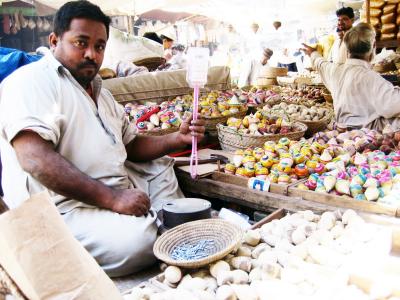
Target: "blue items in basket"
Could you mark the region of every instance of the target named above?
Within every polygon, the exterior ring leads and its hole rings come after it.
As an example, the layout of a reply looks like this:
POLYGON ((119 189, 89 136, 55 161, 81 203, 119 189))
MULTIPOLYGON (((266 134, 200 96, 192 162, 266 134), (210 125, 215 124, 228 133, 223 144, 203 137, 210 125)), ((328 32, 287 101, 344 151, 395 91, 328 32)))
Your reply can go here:
POLYGON ((31 55, 25 52, 15 49, 10 48, 0 47, 0 83, 10 74, 20 67, 38 60, 43 56, 35 55, 31 55))
POLYGON ((215 241, 210 239, 204 239, 206 240, 201 240, 194 244, 185 243, 174 248, 170 256, 175 260, 179 261, 192 260, 196 260, 200 259, 205 258, 213 254, 214 247, 215 245, 215 241))

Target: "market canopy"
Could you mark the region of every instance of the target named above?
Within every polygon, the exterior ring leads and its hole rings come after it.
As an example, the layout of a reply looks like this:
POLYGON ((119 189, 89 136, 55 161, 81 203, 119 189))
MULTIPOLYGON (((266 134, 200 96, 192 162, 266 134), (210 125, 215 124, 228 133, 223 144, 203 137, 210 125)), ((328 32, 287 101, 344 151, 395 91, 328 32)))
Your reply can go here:
MULTIPOLYGON (((345 1, 331 0, 282 0, 278 1, 274 0, 175 0, 92 0, 92 2, 98 4, 108 15, 140 15, 151 10, 159 9, 176 12, 185 12, 193 14, 198 14, 233 24, 248 24, 253 22, 257 22, 261 24, 278 20, 285 22, 292 21, 301 21, 305 22, 319 17, 321 20, 328 15, 332 15, 336 8, 342 5, 348 5, 359 8, 364 0, 349 0, 345 1)), ((58 8, 67 1, 63 0, 27 0, 27 2, 38 2, 54 8, 58 8)), ((10 0, 3 0, 4 3, 10 0)))

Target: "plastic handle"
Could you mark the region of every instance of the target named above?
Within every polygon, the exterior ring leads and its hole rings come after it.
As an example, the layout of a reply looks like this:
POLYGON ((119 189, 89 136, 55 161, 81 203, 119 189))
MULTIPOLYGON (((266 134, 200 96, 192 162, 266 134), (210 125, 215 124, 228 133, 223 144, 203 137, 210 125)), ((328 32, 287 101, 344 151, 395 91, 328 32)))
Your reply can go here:
MULTIPOLYGON (((194 180, 197 176, 198 159, 197 144, 197 136, 192 136, 192 150, 190 162, 190 170, 191 176, 194 180)), ((199 85, 195 85, 194 88, 194 93, 193 114, 193 121, 196 121, 198 118, 198 110, 199 90, 199 85)))

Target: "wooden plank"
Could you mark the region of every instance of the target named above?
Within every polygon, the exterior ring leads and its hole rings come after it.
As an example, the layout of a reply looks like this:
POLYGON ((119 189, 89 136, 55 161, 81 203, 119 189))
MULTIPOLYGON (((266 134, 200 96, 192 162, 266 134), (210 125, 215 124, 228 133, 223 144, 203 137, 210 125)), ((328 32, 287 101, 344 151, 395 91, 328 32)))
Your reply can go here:
POLYGON ((255 229, 259 228, 263 225, 272 221, 272 220, 279 219, 283 218, 284 217, 286 213, 284 209, 278 209, 269 215, 258 222, 252 225, 251 229, 255 229))
POLYGON ((365 201, 358 201, 353 199, 353 198, 322 193, 312 191, 302 190, 292 186, 289 190, 289 196, 300 197, 306 200, 320 203, 328 205, 332 205, 344 208, 350 208, 359 211, 369 212, 370 213, 383 214, 391 216, 397 216, 397 207, 395 207, 378 203, 365 201))
POLYGON ((181 189, 185 192, 199 195, 206 197, 218 199, 252 208, 257 210, 266 211, 273 209, 283 208, 290 211, 308 210, 309 209, 321 213, 325 211, 331 211, 339 208, 331 205, 330 205, 304 200, 298 197, 290 197, 271 193, 252 190, 244 187, 231 184, 210 179, 202 179, 194 181, 187 173, 177 171, 176 174, 178 178, 181 189))
MULTIPOLYGON (((216 171, 212 174, 212 178, 217 181, 228 183, 236 185, 243 187, 247 187, 248 178, 246 178, 225 173, 216 171)), ((287 195, 288 191, 288 185, 284 185, 271 183, 270 188, 270 192, 283 195, 287 195)))
MULTIPOLYGON (((222 172, 215 171, 211 176, 214 180, 226 183, 228 183, 236 185, 243 187, 247 187, 248 179, 249 178, 246 178, 222 172)), ((294 183, 288 184, 279 184, 271 183, 269 192, 272 193, 283 195, 288 195, 288 191, 290 186, 299 184, 299 183, 303 181, 304 180, 299 180, 294 183)))
POLYGON ((366 0, 366 20, 369 25, 370 23, 370 0, 366 0))
POLYGON ((377 41, 377 45, 375 46, 379 49, 384 48, 396 48, 400 46, 400 40, 388 40, 386 41, 377 41))

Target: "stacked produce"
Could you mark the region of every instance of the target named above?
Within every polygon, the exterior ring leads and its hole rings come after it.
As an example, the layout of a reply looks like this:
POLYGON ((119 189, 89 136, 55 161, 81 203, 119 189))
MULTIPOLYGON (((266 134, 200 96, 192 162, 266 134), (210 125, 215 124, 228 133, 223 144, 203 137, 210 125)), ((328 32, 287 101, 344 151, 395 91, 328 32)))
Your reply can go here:
POLYGON ((304 184, 300 184, 298 188, 306 190, 312 190, 323 193, 330 193, 336 195, 343 195, 355 198, 357 200, 377 201, 392 204, 400 204, 400 198, 394 196, 398 194, 400 179, 400 151, 395 151, 395 145, 400 139, 400 134, 388 134, 384 135, 372 130, 365 129, 363 130, 355 130, 339 134, 335 131, 317 134, 318 143, 325 144, 326 148, 322 158, 327 162, 325 165, 327 172, 320 174, 311 174, 308 179, 304 184), (341 151, 341 160, 334 159, 334 156, 341 151))
POLYGON ((386 132, 385 129, 382 134, 377 131, 364 128, 359 130, 353 130, 340 133, 336 130, 316 133, 310 141, 315 141, 323 145, 328 145, 333 147, 338 146, 342 146, 351 156, 355 154, 355 152, 362 152, 368 150, 372 151, 376 150, 380 150, 388 154, 400 147, 400 132, 395 133, 390 131, 386 132))
POLYGON ((246 103, 247 105, 247 96, 241 95, 237 96, 234 92, 230 91, 222 92, 213 91, 206 95, 201 96, 199 100, 199 109, 202 116, 207 117, 216 117, 229 116, 237 113, 242 112, 247 110, 246 103))
POLYGON ((328 118, 332 115, 332 109, 322 105, 318 104, 309 108, 303 105, 292 104, 288 104, 284 102, 280 102, 282 103, 272 106, 268 105, 264 106, 263 110, 271 113, 279 115, 284 116, 291 120, 317 121, 328 118))
POLYGON ((243 119, 239 118, 232 117, 227 120, 226 125, 231 129, 236 131, 241 134, 251 134, 257 136, 272 134, 284 134, 297 131, 296 127, 289 121, 285 119, 269 113, 265 111, 257 111, 256 113, 245 116, 243 119))
POLYGON ((287 184, 302 178, 306 178, 310 174, 314 173, 321 174, 326 171, 325 164, 327 163, 326 159, 332 160, 331 156, 327 157, 326 147, 316 142, 310 143, 304 140, 298 142, 290 140, 286 138, 281 138, 278 143, 270 141, 266 142, 263 148, 248 149, 244 151, 240 150, 236 151, 232 159, 231 163, 226 164, 225 169, 225 173, 232 174, 248 178, 255 177, 262 179, 269 179, 271 183, 287 184))
MULTIPOLYGON (((393 292, 392 288, 379 289, 372 285, 368 295, 358 287, 350 284, 351 264, 353 260, 363 254, 369 259, 373 258, 365 255, 368 249, 372 249, 371 245, 375 242, 374 238, 381 235, 382 228, 374 225, 368 224, 352 210, 347 210, 342 214, 338 212, 326 212, 319 216, 310 211, 304 211, 287 215, 279 220, 275 220, 262 226, 258 229, 246 231, 242 243, 234 253, 230 254, 223 259, 195 272, 190 272, 185 275, 179 267, 169 266, 164 270, 164 283, 172 289, 158 293, 148 288, 134 288, 130 294, 125 296, 125 300, 160 299, 215 299, 220 300, 307 299, 388 299, 393 292)), ((366 265, 371 262, 365 261, 366 265)))
POLYGON ((245 91, 240 89, 235 89, 231 91, 236 95, 236 96, 245 101, 246 101, 248 106, 257 106, 261 105, 265 103, 275 103, 279 101, 280 101, 280 94, 279 96, 280 89, 279 87, 275 87, 266 90, 254 87, 252 87, 249 91, 245 91))
POLYGON ((175 99, 174 101, 165 101, 158 105, 154 104, 145 105, 129 103, 125 105, 125 109, 126 117, 138 128, 138 132, 155 131, 172 128, 178 128, 180 125, 185 112, 190 111, 190 107, 187 100, 189 96, 184 96, 184 97, 175 99))
POLYGON ((308 106, 312 106, 319 102, 323 102, 324 100, 322 93, 323 93, 323 89, 310 86, 307 86, 302 88, 296 89, 289 87, 282 88, 280 95, 281 95, 281 100, 288 103, 301 104, 308 106))
MULTIPOLYGON (((310 85, 321 85, 323 84, 319 73, 318 72, 305 70, 304 72, 296 74, 292 74, 288 76, 282 77, 278 77, 278 83, 282 85, 286 85, 291 84, 291 85, 296 84, 303 85, 301 84, 310 85)), ((318 49, 322 46, 318 45, 317 44, 317 51, 319 51, 318 49)))
MULTIPOLYGON (((131 103, 125 104, 125 110, 127 118, 137 126, 139 132, 152 131, 158 131, 162 129, 177 128, 180 126, 185 112, 190 112, 193 101, 192 95, 183 95, 185 96, 180 96, 170 101, 165 101, 160 104, 151 103, 144 105, 131 103)), ((210 118, 216 117, 229 116, 246 110, 246 104, 247 98, 243 98, 239 99, 233 92, 215 92, 215 91, 200 97, 199 102, 199 111, 203 117, 210 118)))
MULTIPOLYGON (((398 1, 392 0, 387 1, 383 0, 375 0, 370 2, 370 21, 379 34, 378 33, 378 38, 383 41, 388 40, 393 40, 400 39, 400 33, 398 33, 398 26, 400 26, 400 6, 398 5, 398 1)), ((363 9, 361 16, 363 22, 366 22, 366 5, 364 2, 363 9)))

